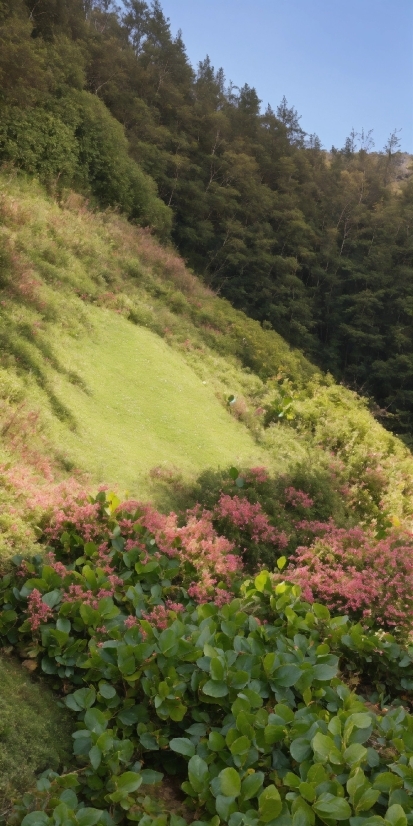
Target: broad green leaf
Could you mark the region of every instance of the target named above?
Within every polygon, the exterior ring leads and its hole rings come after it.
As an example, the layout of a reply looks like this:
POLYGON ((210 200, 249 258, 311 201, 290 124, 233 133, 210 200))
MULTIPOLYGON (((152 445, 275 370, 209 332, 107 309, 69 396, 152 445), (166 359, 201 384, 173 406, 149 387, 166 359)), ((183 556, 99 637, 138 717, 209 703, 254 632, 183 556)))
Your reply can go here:
POLYGON ((44 811, 35 811, 26 815, 21 822, 21 826, 41 826, 49 823, 49 818, 44 811))
POLYGON ((135 772, 131 771, 128 771, 115 778, 115 781, 117 789, 129 794, 137 790, 140 786, 142 782, 142 777, 140 773, 135 772))
POLYGON ((76 812, 76 819, 79 826, 94 826, 101 818, 103 812, 101 810, 93 808, 86 808, 80 809, 76 812))
POLYGON ((367 749, 360 744, 354 743, 347 748, 344 752, 343 757, 346 763, 351 767, 360 763, 364 761, 367 755, 367 749))
POLYGON ((251 742, 247 736, 243 735, 237 739, 230 745, 230 750, 233 755, 238 755, 243 754, 247 752, 251 746, 251 742))
POLYGON ((333 820, 347 820, 352 814, 351 808, 347 800, 343 798, 337 797, 329 793, 322 793, 313 805, 314 811, 323 819, 325 818, 333 820))
POLYGON ((229 691, 226 683, 222 681, 210 680, 205 683, 202 689, 203 693, 209 696, 217 698, 222 697, 227 695, 229 691))
POLYGON ((102 758, 102 753, 100 749, 96 744, 89 750, 89 758, 92 766, 95 771, 100 765, 102 758))
POLYGON ((300 763, 312 756, 312 750, 309 741, 304 738, 297 738, 291 742, 290 747, 290 752, 293 759, 300 763))
POLYGON ((196 793, 200 793, 205 790, 205 787, 208 780, 208 765, 202 758, 197 755, 193 755, 189 761, 188 766, 188 773, 189 781, 196 793))
POLYGON ((221 794, 228 797, 236 797, 240 794, 241 788, 241 779, 235 768, 227 767, 220 772, 218 776, 220 783, 221 794))
POLYGON ((213 657, 210 662, 210 672, 212 679, 218 681, 223 681, 225 672, 223 664, 221 662, 217 657, 213 657))
POLYGON ((264 781, 265 776, 263 772, 255 772, 249 775, 242 781, 241 788, 241 793, 244 800, 248 800, 256 796, 261 788, 264 781))
POLYGON ((332 680, 337 674, 338 666, 334 665, 322 664, 316 664, 313 668, 313 679, 324 682, 332 680))
POLYGON ((176 636, 174 631, 170 628, 163 630, 160 635, 158 641, 159 648, 162 654, 167 657, 173 656, 177 652, 178 646, 178 640, 176 636))
POLYGON ((263 593, 266 591, 272 591, 271 580, 268 571, 262 570, 255 578, 254 583, 255 587, 259 592, 263 593))
POLYGON ((221 751, 225 746, 225 739, 220 733, 212 731, 209 735, 208 742, 208 748, 212 751, 221 751))
POLYGON ((150 769, 144 769, 140 772, 142 779, 142 784, 152 785, 161 782, 164 776, 163 773, 150 769))
POLYGON ((230 817, 237 809, 237 805, 234 797, 225 796, 220 794, 217 797, 215 802, 216 810, 219 816, 224 823, 228 823, 230 817))
POLYGON ((101 735, 105 730, 107 728, 108 722, 104 714, 98 709, 94 708, 90 708, 85 712, 84 722, 87 728, 91 731, 99 735, 101 735))
POLYGON ((364 791, 354 807, 356 812, 362 812, 370 810, 377 801, 380 795, 380 791, 372 788, 369 788, 364 791))
POLYGON ((268 823, 279 815, 282 809, 282 802, 277 788, 273 785, 270 785, 264 789, 258 799, 259 809, 259 818, 264 823, 268 823))
POLYGON ((293 664, 289 665, 285 665, 275 670, 272 676, 272 680, 276 686, 287 687, 293 686, 298 680, 302 674, 302 673, 299 667, 293 664))
POLYGON ((116 689, 111 685, 102 681, 102 682, 99 683, 99 691, 102 696, 106 699, 112 699, 116 694, 116 689))
POLYGON ((381 772, 375 779, 373 783, 373 788, 378 789, 382 792, 390 792, 397 788, 399 788, 404 784, 401 778, 391 772, 381 772))
POLYGON ((174 751, 185 756, 192 757, 195 753, 195 746, 192 741, 187 738, 173 738, 169 743, 169 747, 174 751))
POLYGON ((312 741, 312 745, 316 758, 323 763, 328 761, 339 766, 343 761, 341 753, 337 748, 332 738, 319 732, 317 732, 312 741))
POLYGON ((407 826, 407 818, 404 810, 400 804, 392 804, 387 810, 384 817, 386 824, 389 824, 389 826, 407 826))

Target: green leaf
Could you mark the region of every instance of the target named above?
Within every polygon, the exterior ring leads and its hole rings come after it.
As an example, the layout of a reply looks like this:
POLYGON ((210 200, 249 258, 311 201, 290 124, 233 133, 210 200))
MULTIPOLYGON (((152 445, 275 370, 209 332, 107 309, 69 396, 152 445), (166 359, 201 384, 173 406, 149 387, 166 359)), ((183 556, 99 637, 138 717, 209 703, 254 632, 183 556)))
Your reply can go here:
POLYGON ((293 664, 289 665, 282 666, 276 670, 272 676, 272 680, 276 686, 289 687, 293 686, 299 679, 302 673, 299 667, 293 664))
POLYGON ((89 750, 89 758, 93 769, 96 770, 100 765, 102 758, 102 753, 100 749, 96 744, 89 750))
POLYGON ((215 751, 217 752, 222 750, 225 746, 225 739, 220 733, 212 731, 209 735, 208 742, 208 747, 211 751, 215 751))
POLYGON ((47 593, 42 596, 42 601, 52 609, 61 601, 62 593, 60 589, 55 589, 47 593))
POLYGON ((96 690, 92 687, 90 688, 85 688, 79 689, 74 692, 73 696, 79 708, 83 709, 87 709, 94 705, 96 698, 96 690))
POLYGON ((218 776, 222 795, 229 797, 236 797, 240 794, 241 788, 241 779, 235 768, 227 767, 220 772, 218 776))
POLYGON ((71 623, 69 619, 63 617, 59 617, 56 622, 56 626, 58 630, 67 633, 69 633, 71 629, 71 623))
POLYGON ((358 800, 356 805, 354 807, 356 812, 362 812, 370 810, 377 801, 380 795, 380 791, 372 788, 366 789, 358 800))
POLYGON ((159 648, 162 654, 167 657, 170 657, 176 654, 178 649, 178 640, 174 632, 171 628, 167 628, 160 634, 158 642, 159 648))
POLYGON ((313 668, 313 679, 324 682, 332 680, 337 674, 338 666, 334 665, 322 664, 316 664, 313 668))
MULTIPOLYGON (((229 471, 229 475, 234 481, 238 478, 239 474, 239 470, 234 467, 231 467, 229 471)), ((231 399, 235 397, 231 396, 228 398, 231 399)))
POLYGON ((216 697, 216 698, 226 696, 229 692, 227 684, 224 681, 210 680, 205 683, 202 689, 203 693, 209 696, 216 697))
POLYGON ((284 726, 275 726, 271 723, 267 726, 265 726, 264 733, 264 739, 266 743, 270 746, 274 745, 274 743, 279 743, 283 738, 285 733, 284 726))
POLYGON ((390 792, 397 788, 400 788, 403 784, 402 779, 391 772, 381 772, 375 779, 373 783, 373 788, 378 789, 382 792, 390 792))
POLYGON ((263 772, 255 772, 249 775, 242 781, 241 788, 241 793, 244 800, 248 800, 256 796, 261 788, 264 781, 265 776, 263 772))
POLYGON ((219 681, 223 681, 224 677, 224 667, 220 660, 216 657, 212 657, 210 664, 210 673, 213 680, 219 681))
POLYGON ((323 819, 325 818, 333 820, 346 820, 351 816, 352 811, 348 801, 343 798, 337 797, 329 793, 322 793, 313 806, 314 811, 323 819))
POLYGON ((108 722, 104 714, 100 710, 95 708, 91 708, 86 711, 84 719, 84 722, 88 730, 100 735, 107 729, 108 722))
POLYGON ((116 690, 113 686, 109 684, 104 682, 100 682, 99 685, 99 691, 103 698, 106 699, 112 699, 116 694, 116 690))
POLYGON ((200 793, 204 791, 208 776, 208 765, 202 758, 195 754, 189 761, 188 766, 188 775, 189 781, 196 793, 200 793))
POLYGON ((233 814, 237 809, 237 805, 234 797, 230 797, 219 794, 217 797, 215 802, 216 810, 223 823, 228 823, 231 814, 233 814))
POLYGON ((262 570, 255 578, 254 583, 255 587, 259 592, 264 593, 264 591, 272 591, 271 580, 268 571, 262 570))
POLYGON ((77 823, 81 826, 95 826, 98 822, 103 814, 102 810, 92 808, 77 809, 76 815, 77 823))
POLYGON ((344 761, 340 751, 337 748, 332 738, 319 732, 318 731, 311 742, 316 758, 321 762, 326 762, 328 761, 334 764, 339 765, 344 761))
POLYGON ((26 815, 21 822, 21 826, 40 826, 43 824, 49 824, 49 818, 44 811, 35 811, 26 815))
POLYGON ((192 757, 195 753, 195 746, 192 741, 186 738, 173 738, 169 743, 169 747, 174 751, 185 756, 192 757))
POLYGON ((364 761, 367 755, 367 749, 360 744, 354 743, 347 748, 344 752, 343 757, 345 761, 348 765, 352 767, 364 761))
POLYGON ((140 772, 142 779, 142 784, 152 785, 161 782, 164 776, 163 773, 150 769, 144 769, 140 772))
POLYGON ((268 823, 279 815, 282 809, 282 803, 279 792, 274 785, 267 786, 259 797, 258 801, 259 805, 259 814, 260 820, 264 823, 268 823))
POLYGON ((142 777, 140 773, 135 772, 131 771, 127 771, 118 777, 115 778, 115 781, 117 789, 129 794, 137 790, 140 786, 142 782, 142 777))
POLYGON ((392 804, 388 809, 385 815, 385 822, 391 826, 407 826, 407 818, 404 810, 400 804, 392 804))
POLYGON ((290 747, 290 752, 293 759, 300 763, 301 763, 312 755, 311 747, 309 741, 304 738, 297 738, 291 742, 290 747))
POLYGON ((251 741, 247 736, 243 735, 235 740, 230 747, 231 754, 235 755, 239 755, 244 754, 248 752, 251 746, 251 741))

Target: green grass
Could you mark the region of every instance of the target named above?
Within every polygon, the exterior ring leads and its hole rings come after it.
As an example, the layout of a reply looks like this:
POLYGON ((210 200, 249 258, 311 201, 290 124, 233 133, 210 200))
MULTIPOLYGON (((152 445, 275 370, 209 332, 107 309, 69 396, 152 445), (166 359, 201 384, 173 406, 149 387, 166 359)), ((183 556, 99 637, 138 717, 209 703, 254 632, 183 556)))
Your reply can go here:
POLYGON ((58 358, 70 366, 82 380, 87 389, 70 383, 63 374, 54 373, 53 390, 73 416, 77 426, 74 430, 54 417, 49 417, 50 438, 57 450, 63 440, 65 460, 89 472, 94 483, 107 483, 137 495, 148 495, 148 472, 156 466, 173 466, 188 474, 194 474, 207 467, 224 467, 231 463, 258 464, 269 460, 264 450, 257 445, 248 429, 232 417, 216 398, 212 387, 200 379, 190 365, 161 338, 145 328, 135 326, 123 318, 105 309, 88 307, 88 334, 74 337, 54 329, 53 348, 58 358))
POLYGON ((55 695, 41 682, 35 683, 18 662, 5 657, 0 657, 0 818, 6 814, 12 798, 33 788, 37 776, 49 767, 55 770, 67 764, 72 753, 71 724, 69 713, 57 706, 55 695))

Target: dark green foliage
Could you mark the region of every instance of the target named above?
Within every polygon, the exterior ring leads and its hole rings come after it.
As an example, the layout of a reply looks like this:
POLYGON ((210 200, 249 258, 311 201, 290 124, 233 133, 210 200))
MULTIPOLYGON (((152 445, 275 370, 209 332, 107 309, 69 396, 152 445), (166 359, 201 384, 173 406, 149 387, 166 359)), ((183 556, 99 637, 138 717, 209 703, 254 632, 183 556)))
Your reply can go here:
POLYGON ((299 590, 262 570, 254 580, 234 584, 234 598, 220 608, 214 603, 195 605, 184 588, 196 569, 183 571, 178 558, 158 552, 153 536, 139 524, 139 512, 115 511, 102 492, 93 504, 101 509, 96 515, 104 545, 84 542, 72 523, 53 544, 59 560, 35 558, 1 580, 1 638, 21 652, 30 646, 42 669, 56 685, 66 684, 65 704, 76 717, 73 760, 78 768, 60 777, 50 771, 15 805, 9 824, 54 824, 63 817, 76 826, 90 826, 132 821, 147 826, 184 826, 185 821, 150 793, 169 773, 175 776, 187 800, 181 812, 197 824, 261 826, 281 819, 286 826, 351 820, 352 826, 408 826, 412 815, 412 784, 413 719, 398 702, 384 714, 351 692, 338 676, 339 656, 345 669, 360 659, 374 681, 386 673, 382 663, 393 666, 388 685, 411 681, 413 652, 396 645, 390 636, 366 632, 343 617, 331 618, 325 606, 302 602, 299 590), (181 603, 170 605, 171 595, 181 603))

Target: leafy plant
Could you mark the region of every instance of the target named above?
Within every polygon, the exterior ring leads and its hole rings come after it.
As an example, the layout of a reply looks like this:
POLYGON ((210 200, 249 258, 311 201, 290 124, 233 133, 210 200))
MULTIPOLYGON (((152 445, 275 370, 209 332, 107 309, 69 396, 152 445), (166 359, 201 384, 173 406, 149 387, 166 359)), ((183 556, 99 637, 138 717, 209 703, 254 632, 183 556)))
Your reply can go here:
MULTIPOLYGON (((345 618, 332 619, 324 606, 302 602, 299 587, 275 581, 267 571, 261 571, 255 579, 232 585, 233 595, 228 603, 195 603, 188 595, 188 582, 200 575, 195 561, 181 565, 179 547, 162 547, 145 525, 143 513, 120 509, 115 498, 99 494, 95 516, 102 532, 98 543, 82 540, 82 526, 66 523, 66 531, 52 539, 54 551, 47 559, 33 559, 2 579, 1 637, 21 653, 30 651, 54 686, 66 685, 66 705, 75 714, 74 759, 77 767, 61 778, 50 774, 39 781, 37 792, 25 795, 12 814, 10 824, 54 824, 60 819, 89 826, 126 821, 165 824, 167 815, 146 789, 162 780, 162 775, 177 772, 196 823, 260 826, 274 821, 288 824, 348 821, 361 826, 370 819, 391 826, 412 821, 413 718, 400 706, 378 715, 339 680, 339 659, 333 648, 345 644, 340 625, 352 636, 352 627, 345 618)), ((183 826, 184 821, 173 814, 170 826, 183 826)), ((412 673, 412 659, 405 672, 412 673)))

